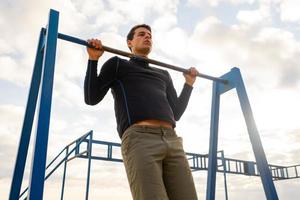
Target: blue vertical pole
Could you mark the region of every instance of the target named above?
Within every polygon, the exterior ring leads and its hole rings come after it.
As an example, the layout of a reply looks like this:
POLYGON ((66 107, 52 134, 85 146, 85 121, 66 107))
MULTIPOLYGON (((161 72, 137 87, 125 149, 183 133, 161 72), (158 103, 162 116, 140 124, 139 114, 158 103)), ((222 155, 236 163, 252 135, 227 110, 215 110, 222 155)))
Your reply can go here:
POLYGON ((33 158, 30 179, 28 199, 31 200, 42 200, 43 198, 44 181, 45 173, 48 140, 50 119, 51 107, 53 84, 54 71, 55 63, 55 59, 57 39, 58 28, 58 24, 59 12, 50 9, 49 20, 46 35, 46 41, 44 53, 43 71, 43 75, 41 91, 39 112, 35 142, 35 145, 33 153, 33 158))
POLYGON ((9 196, 9 200, 14 200, 19 198, 20 191, 22 183, 28 150, 34 117, 36 107, 36 103, 40 84, 42 70, 43 54, 42 48, 44 41, 44 32, 43 28, 40 32, 39 40, 36 55, 35 61, 30 87, 27 103, 21 134, 15 165, 13 175, 9 196))
POLYGON ((86 192, 86 198, 84 199, 88 200, 89 196, 89 192, 90 176, 91 163, 92 151, 92 146, 93 136, 93 132, 91 131, 88 144, 88 164, 87 177, 86 192))
POLYGON ((69 147, 70 146, 67 146, 66 151, 66 153, 64 161, 64 169, 63 176, 62 185, 61 196, 61 200, 63 200, 64 192, 65 182, 66 172, 68 159, 69 147))
POLYGON ((255 123, 251 107, 242 78, 240 72, 238 68, 233 68, 231 72, 235 73, 236 81, 236 88, 240 103, 242 110, 246 123, 252 147, 256 160, 258 169, 260 173, 261 178, 266 196, 268 200, 277 200, 278 198, 276 190, 273 182, 272 177, 265 154, 259 134, 255 123))
POLYGON ((215 81, 214 80, 213 85, 212 103, 211 114, 210 135, 209 151, 208 164, 208 170, 207 185, 206 196, 206 200, 214 200, 215 198, 216 173, 217 171, 217 156, 218 136, 219 115, 220 98, 219 89, 219 83, 215 81))
POLYGON ((227 179, 226 175, 227 171, 226 167, 226 163, 224 155, 224 151, 222 150, 223 151, 219 151, 221 152, 221 156, 223 168, 224 182, 225 198, 225 200, 228 200, 228 196, 227 185, 227 179))

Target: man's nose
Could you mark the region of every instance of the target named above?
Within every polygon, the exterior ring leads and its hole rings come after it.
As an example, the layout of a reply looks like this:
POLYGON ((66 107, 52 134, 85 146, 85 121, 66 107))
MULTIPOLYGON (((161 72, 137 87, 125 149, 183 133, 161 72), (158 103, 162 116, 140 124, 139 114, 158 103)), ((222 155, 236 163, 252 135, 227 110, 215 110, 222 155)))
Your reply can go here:
POLYGON ((145 37, 147 39, 151 39, 151 38, 150 34, 146 34, 145 37))

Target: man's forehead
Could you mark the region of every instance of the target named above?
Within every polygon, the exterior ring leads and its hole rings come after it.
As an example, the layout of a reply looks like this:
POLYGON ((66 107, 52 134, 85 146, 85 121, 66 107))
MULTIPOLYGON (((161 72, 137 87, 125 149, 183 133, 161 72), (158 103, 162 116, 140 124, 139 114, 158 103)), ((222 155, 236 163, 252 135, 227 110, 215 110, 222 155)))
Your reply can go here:
POLYGON ((151 36, 151 30, 150 32, 147 28, 141 27, 140 27, 136 29, 135 32, 136 33, 145 32, 150 34, 151 36))

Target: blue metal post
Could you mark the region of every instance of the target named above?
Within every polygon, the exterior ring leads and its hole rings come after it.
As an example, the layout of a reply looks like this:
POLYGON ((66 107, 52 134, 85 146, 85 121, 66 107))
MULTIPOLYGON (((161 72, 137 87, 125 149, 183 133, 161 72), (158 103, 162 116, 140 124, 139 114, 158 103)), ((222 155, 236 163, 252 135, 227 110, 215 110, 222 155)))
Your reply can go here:
POLYGON ((215 81, 214 80, 213 85, 212 103, 211 114, 210 135, 209 151, 208 164, 208 170, 207 185, 206 196, 206 200, 214 200, 215 198, 216 173, 217 171, 217 156, 218 136, 219 115, 220 98, 219 89, 219 83, 215 81))
POLYGON ((225 198, 225 200, 228 200, 228 196, 227 185, 227 181, 226 172, 227 174, 226 170, 227 171, 225 158, 224 155, 224 151, 222 150, 223 151, 219 151, 221 152, 221 156, 223 168, 224 182, 225 198))
POLYGON ((58 24, 59 12, 50 9, 49 20, 46 35, 46 41, 44 53, 43 72, 42 87, 40 100, 38 121, 35 141, 35 145, 33 153, 33 158, 30 179, 28 199, 31 200, 39 200, 43 199, 44 182, 46 161, 49 130, 51 108, 52 96, 55 59, 57 39, 58 28, 58 24))
POLYGON ((40 84, 42 69, 43 55, 42 46, 43 48, 44 39, 43 28, 40 32, 39 40, 36 55, 35 61, 30 87, 27 103, 21 134, 15 165, 13 175, 9 196, 9 200, 14 200, 19 198, 20 191, 22 183, 28 150, 29 143, 31 134, 35 111, 36 107, 36 103, 40 84))
POLYGON ((277 200, 278 198, 274 183, 273 182, 271 172, 269 168, 268 164, 263 147, 254 119, 251 107, 242 78, 240 72, 238 68, 234 68, 230 71, 235 74, 236 80, 236 88, 240 103, 245 120, 247 127, 252 147, 256 160, 258 169, 260 173, 261 178, 265 193, 267 199, 270 200, 277 200))
POLYGON ((88 200, 89 194, 90 177, 91 162, 92 154, 92 147, 93 137, 93 133, 92 130, 89 138, 88 147, 87 155, 88 153, 88 164, 87 177, 86 192, 86 198, 84 199, 88 200))
POLYGON ((67 146, 66 149, 66 154, 64 160, 64 169, 63 176, 62 185, 61 196, 61 200, 63 200, 64 193, 65 181, 66 173, 68 158, 69 150, 69 146, 67 146))

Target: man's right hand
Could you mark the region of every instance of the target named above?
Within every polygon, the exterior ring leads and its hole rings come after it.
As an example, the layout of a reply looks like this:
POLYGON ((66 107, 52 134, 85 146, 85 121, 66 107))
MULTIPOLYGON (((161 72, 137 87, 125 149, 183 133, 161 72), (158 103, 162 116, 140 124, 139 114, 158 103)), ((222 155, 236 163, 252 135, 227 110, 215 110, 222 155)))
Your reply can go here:
POLYGON ((89 56, 89 60, 97 60, 101 57, 104 52, 104 50, 103 50, 101 41, 97 39, 92 39, 94 38, 87 40, 88 43, 94 47, 95 48, 91 48, 87 47, 87 51, 89 56))

